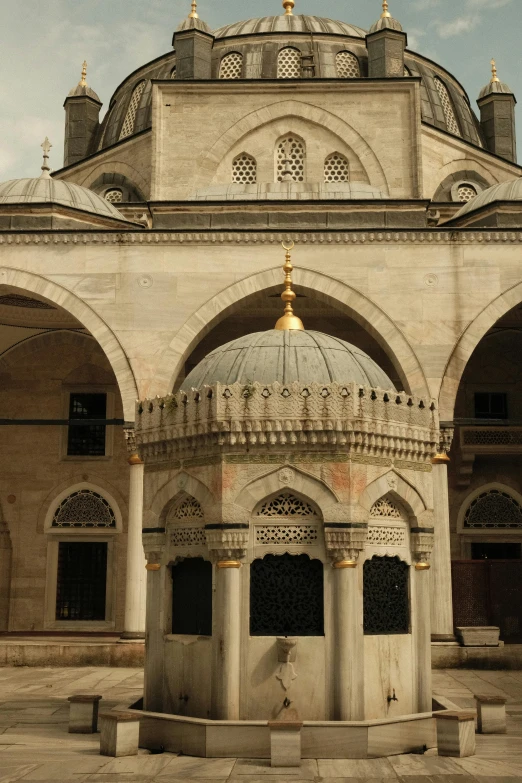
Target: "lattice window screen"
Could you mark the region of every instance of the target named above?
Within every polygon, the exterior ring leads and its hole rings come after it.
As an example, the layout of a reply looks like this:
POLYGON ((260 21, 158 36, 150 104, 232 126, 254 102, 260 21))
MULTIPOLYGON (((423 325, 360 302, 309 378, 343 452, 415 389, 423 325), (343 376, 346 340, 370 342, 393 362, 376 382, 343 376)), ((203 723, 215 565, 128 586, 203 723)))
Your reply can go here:
POLYGON ((198 527, 189 527, 187 528, 177 528, 171 531, 170 536, 170 541, 173 546, 201 546, 206 544, 206 540, 205 529, 198 527))
POLYGON ((242 69, 243 55, 237 52, 233 52, 226 55, 222 58, 220 63, 219 78, 222 79, 240 79, 242 74, 242 69))
POLYGON ((357 57, 349 51, 341 51, 336 56, 336 69, 338 78, 360 78, 360 69, 357 57))
POLYGON ((447 125, 448 132, 461 137, 460 129, 457 120, 453 104, 446 86, 439 78, 435 77, 434 81, 441 100, 442 105, 447 125))
POLYGON ((390 498, 384 497, 375 502, 371 509, 370 514, 370 518, 387 518, 402 519, 403 517, 400 511, 390 498))
POLYGON ((287 167, 290 172, 293 181, 300 182, 304 182, 305 148, 303 142, 291 135, 281 141, 277 147, 277 181, 283 181, 283 175, 287 167))
POLYGON ((83 489, 72 493, 61 502, 54 514, 51 527, 65 528, 116 528, 115 514, 107 500, 97 493, 89 489, 83 489))
POLYGON ((463 184, 458 187, 458 201, 466 203, 468 202, 477 196, 477 191, 472 185, 468 184, 463 184))
POLYGON ((275 525, 255 525, 255 541, 256 545, 266 546, 271 545, 315 545, 318 541, 318 529, 315 525, 293 524, 279 524, 275 525))
POLYGON ((141 81, 134 89, 131 99, 119 137, 120 140, 127 137, 133 133, 136 116, 139 105, 145 86, 145 81, 141 81))
POLYGON ((364 633, 370 635, 407 634, 409 630, 409 566, 397 557, 383 557, 375 556, 370 560, 365 561, 363 569, 363 599, 364 633))
POLYGON ((301 78, 301 53, 299 50, 292 47, 287 47, 280 50, 278 56, 277 78, 301 78))
POLYGON ((327 157, 324 164, 324 182, 349 182, 349 164, 347 159, 341 154, 336 152, 327 157))
POLYGON ((169 519, 177 520, 191 518, 203 518, 204 516, 202 508, 199 502, 193 496, 187 496, 173 509, 169 516, 169 519))
POLYGON ((111 203, 121 203, 123 200, 123 195, 121 189, 109 189, 105 194, 105 200, 111 203))
POLYGON ((310 504, 296 497, 288 492, 283 492, 271 500, 264 503, 258 512, 256 516, 271 517, 317 517, 315 510, 310 504))
POLYGON ((522 509, 518 502, 509 494, 497 489, 490 489, 476 497, 470 504, 465 514, 464 523, 464 528, 487 529, 522 529, 522 509))
POLYGON ((235 158, 232 165, 232 183, 255 184, 257 181, 257 162, 253 157, 245 153, 243 153, 235 158))

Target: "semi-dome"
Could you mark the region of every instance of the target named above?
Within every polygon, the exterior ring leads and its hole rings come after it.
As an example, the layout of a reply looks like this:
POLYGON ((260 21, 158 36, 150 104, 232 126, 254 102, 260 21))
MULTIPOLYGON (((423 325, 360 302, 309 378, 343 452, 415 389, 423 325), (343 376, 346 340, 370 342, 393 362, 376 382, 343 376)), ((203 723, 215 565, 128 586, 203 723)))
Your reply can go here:
POLYGON ((386 389, 394 389, 394 384, 382 369, 363 351, 343 340, 319 332, 294 329, 273 329, 240 337, 212 351, 189 373, 181 388, 185 391, 217 383, 230 384, 237 382, 245 384, 257 383, 266 384, 279 383, 288 384, 296 381, 305 384, 316 382, 326 384, 355 382, 365 386, 386 389))
POLYGON ((493 186, 483 191, 478 195, 466 203, 457 213, 453 219, 455 219, 495 202, 502 201, 522 201, 522 177, 516 179, 507 181, 493 186))
POLYGON ((281 15, 250 19, 226 25, 214 31, 214 35, 216 39, 267 33, 296 33, 341 35, 365 39, 366 31, 361 28, 344 22, 316 16, 300 15, 281 15))
POLYGON ((103 217, 126 221, 123 215, 109 202, 89 189, 73 183, 42 176, 37 178, 14 179, 0 184, 0 204, 32 204, 53 203, 95 214, 103 217))

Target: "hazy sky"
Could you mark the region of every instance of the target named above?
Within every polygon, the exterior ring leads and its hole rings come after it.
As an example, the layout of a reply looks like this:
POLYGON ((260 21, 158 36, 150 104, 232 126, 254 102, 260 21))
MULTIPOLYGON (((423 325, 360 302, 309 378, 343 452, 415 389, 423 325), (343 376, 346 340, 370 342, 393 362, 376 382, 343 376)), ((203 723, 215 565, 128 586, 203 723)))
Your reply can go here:
MULTIPOLYGON (((53 144, 50 163, 54 169, 61 168, 63 157, 64 100, 68 92, 79 80, 82 60, 89 61, 88 81, 104 103, 102 116, 114 90, 125 77, 142 64, 170 50, 173 31, 190 9, 190 0, 4 0, 0 0, 1 19, 0 34, 0 181, 12 178, 38 175, 41 162, 40 144, 47 134, 53 144)), ((522 103, 522 74, 520 48, 522 29, 522 0, 390 0, 390 9, 409 35, 409 47, 440 63, 456 76, 468 91, 473 105, 480 89, 489 79, 491 56, 497 57, 500 78, 509 84, 522 103)), ((282 13, 280 0, 198 0, 199 15, 214 28, 241 19, 282 13)), ((295 11, 345 20, 366 29, 379 17, 381 0, 296 0, 295 11)), ((519 106, 517 112, 520 159, 522 160, 522 112, 519 106)))

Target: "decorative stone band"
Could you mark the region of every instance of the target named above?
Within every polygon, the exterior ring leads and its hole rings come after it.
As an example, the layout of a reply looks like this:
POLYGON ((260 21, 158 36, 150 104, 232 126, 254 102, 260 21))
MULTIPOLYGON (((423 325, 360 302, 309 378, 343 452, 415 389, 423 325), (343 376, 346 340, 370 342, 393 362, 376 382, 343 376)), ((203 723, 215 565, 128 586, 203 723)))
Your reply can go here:
POLYGON ((347 523, 325 523, 324 532, 326 549, 329 556, 334 562, 334 567, 338 568, 345 567, 355 567, 352 565, 338 565, 338 563, 357 563, 359 554, 364 548, 367 540, 368 532, 368 523, 359 522, 355 523, 345 522, 347 523))
POLYGON ((219 449, 225 446, 285 446, 337 446, 356 454, 384 454, 428 465, 438 448, 440 439, 437 410, 434 402, 395 392, 363 387, 357 384, 294 384, 215 384, 187 394, 183 392, 142 402, 137 405, 136 439, 142 458, 146 461, 162 461, 209 447, 219 449))

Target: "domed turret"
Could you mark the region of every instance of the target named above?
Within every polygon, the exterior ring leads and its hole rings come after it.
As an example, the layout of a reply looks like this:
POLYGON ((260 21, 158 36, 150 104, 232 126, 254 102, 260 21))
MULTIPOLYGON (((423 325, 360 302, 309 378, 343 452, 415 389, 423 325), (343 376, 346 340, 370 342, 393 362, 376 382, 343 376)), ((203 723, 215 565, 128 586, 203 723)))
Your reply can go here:
POLYGON ((389 29, 401 32, 403 31, 402 24, 391 16, 389 9, 389 5, 387 0, 383 0, 383 11, 379 20, 371 26, 369 33, 372 33, 380 31, 384 29, 389 29))
POLYGON ((500 81, 497 70, 496 62, 493 58, 491 61, 492 71, 492 76, 488 84, 480 90, 479 100, 493 94, 504 94, 515 95, 511 89, 507 84, 500 81))
POLYGON ((88 85, 86 80, 87 72, 87 61, 84 61, 82 66, 81 79, 75 87, 71 89, 68 95, 68 98, 86 96, 101 104, 101 100, 95 91, 88 85))
POLYGON ((197 12, 197 4, 196 0, 192 0, 191 7, 191 11, 186 19, 183 20, 179 25, 176 32, 191 30, 195 29, 211 35, 212 33, 211 29, 208 24, 199 18, 199 14, 197 12))
POLYGON ((512 162, 516 162, 516 145, 515 112, 516 99, 510 87, 498 78, 495 59, 491 60, 492 76, 489 83, 481 90, 478 101, 481 118, 481 124, 487 147, 492 152, 512 162))

